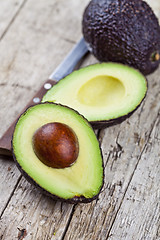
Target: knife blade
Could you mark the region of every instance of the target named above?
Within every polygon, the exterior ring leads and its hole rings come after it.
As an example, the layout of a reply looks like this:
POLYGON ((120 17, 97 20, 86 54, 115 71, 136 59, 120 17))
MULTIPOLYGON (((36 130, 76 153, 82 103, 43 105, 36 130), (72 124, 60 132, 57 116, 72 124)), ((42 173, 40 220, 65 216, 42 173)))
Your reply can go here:
MULTIPOLYGON (((63 78, 72 72, 81 59, 87 54, 88 50, 88 49, 83 38, 83 36, 78 42, 71 50, 65 58, 60 64, 49 77, 49 78, 42 86, 39 90, 25 107, 21 114, 20 115, 29 107, 37 104, 40 103, 43 96, 47 91, 61 79, 63 78)), ((13 133, 15 126, 16 123, 19 116, 17 118, 10 126, 0 139, 0 155, 7 156, 12 156, 11 147, 11 142, 13 133)))

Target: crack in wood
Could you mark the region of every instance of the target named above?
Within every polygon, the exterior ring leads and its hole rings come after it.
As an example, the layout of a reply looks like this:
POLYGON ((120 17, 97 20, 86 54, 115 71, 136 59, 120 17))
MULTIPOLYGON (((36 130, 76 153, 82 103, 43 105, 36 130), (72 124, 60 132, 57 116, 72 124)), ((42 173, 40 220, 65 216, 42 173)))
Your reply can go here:
POLYGON ((11 199, 14 194, 15 191, 22 177, 22 176, 21 174, 17 181, 13 189, 13 190, 10 195, 7 202, 6 203, 6 204, 3 209, 0 215, 0 221, 5 211, 6 210, 11 199))
POLYGON ((12 18, 8 25, 4 31, 0 38, 0 42, 6 34, 13 23, 21 10, 24 6, 27 1, 28 0, 24 0, 15 14, 12 18))
POLYGON ((113 148, 114 149, 110 150, 110 157, 111 155, 113 159, 111 165, 110 169, 112 170, 113 168, 114 162, 118 160, 116 159, 119 159, 124 151, 123 147, 122 147, 118 141, 120 133, 120 131, 118 134, 115 143, 116 141, 116 146, 112 146, 113 148))
POLYGON ((104 171, 107 165, 111 155, 111 151, 109 151, 107 158, 104 165, 104 171))
POLYGON ((73 44, 77 43, 71 39, 65 38, 62 39, 72 44, 73 44))
MULTIPOLYGON (((17 83, 16 84, 14 83, 13 82, 10 86, 14 88, 19 88, 29 90, 29 91, 33 89, 29 86, 25 86, 17 83)), ((2 82, 4 83, 0 83, 0 87, 4 87, 8 85, 8 82, 2 82)))
POLYGON ((62 240, 64 240, 67 232, 70 224, 72 220, 72 218, 76 209, 76 206, 79 204, 74 204, 72 210, 71 214, 70 215, 67 223, 62 236, 61 239, 62 240))
POLYGON ((140 117, 144 109, 145 104, 145 100, 141 103, 140 110, 139 112, 137 111, 139 117, 138 118, 138 126, 140 123, 141 118, 140 117))
POLYGON ((26 86, 16 83, 18 84, 14 84, 10 85, 13 87, 17 87, 22 89, 26 89, 30 91, 32 88, 30 86, 26 86))
POLYGON ((1 84, 0 82, 0 87, 3 87, 7 85, 7 82, 2 82, 1 84))

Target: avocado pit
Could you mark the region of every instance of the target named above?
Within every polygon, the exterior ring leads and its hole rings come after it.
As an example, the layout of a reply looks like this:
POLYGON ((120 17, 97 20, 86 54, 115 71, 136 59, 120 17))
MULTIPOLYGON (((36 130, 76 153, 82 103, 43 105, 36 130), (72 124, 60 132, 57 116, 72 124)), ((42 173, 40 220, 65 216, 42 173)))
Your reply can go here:
POLYGON ((32 143, 33 148, 36 155, 40 160, 42 162, 46 165, 53 168, 63 168, 70 167, 76 160, 78 156, 79 152, 79 148, 78 139, 76 135, 72 129, 68 126, 65 124, 57 122, 52 122, 47 124, 46 124, 41 127, 33 134, 32 143))

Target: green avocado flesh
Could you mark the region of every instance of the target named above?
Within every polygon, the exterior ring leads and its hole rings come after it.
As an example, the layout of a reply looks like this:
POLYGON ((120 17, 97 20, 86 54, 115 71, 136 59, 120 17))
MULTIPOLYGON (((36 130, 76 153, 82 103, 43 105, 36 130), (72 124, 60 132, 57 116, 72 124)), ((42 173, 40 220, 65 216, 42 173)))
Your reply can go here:
POLYGON ((28 178, 52 195, 65 200, 74 198, 83 197, 86 199, 91 199, 99 193, 103 183, 103 165, 101 152, 98 141, 91 127, 83 117, 73 110, 67 107, 61 105, 49 103, 37 105, 26 110, 26 112, 19 118, 14 131, 12 143, 14 157, 20 169, 24 174, 28 178), (32 144, 32 138, 35 131, 44 125, 53 122, 57 122, 65 124, 71 127, 76 134, 79 144, 79 154, 75 163, 69 167, 60 169, 49 167, 42 163, 35 154, 32 144))
POLYGON ((147 89, 147 83, 145 77, 138 71, 128 66, 116 63, 100 63, 91 65, 76 71, 75 71, 60 81, 49 90, 43 98, 41 102, 51 102, 60 103, 68 106, 76 110, 91 122, 98 122, 105 121, 116 120, 121 117, 127 115, 136 109, 140 104, 145 96, 147 89))

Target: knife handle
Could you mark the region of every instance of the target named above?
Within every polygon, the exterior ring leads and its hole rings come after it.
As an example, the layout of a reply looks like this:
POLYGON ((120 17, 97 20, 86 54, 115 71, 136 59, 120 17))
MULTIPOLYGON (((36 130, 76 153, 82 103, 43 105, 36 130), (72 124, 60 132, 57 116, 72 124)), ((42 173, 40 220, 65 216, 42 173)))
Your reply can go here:
MULTIPOLYGON (((19 117, 17 117, 17 118, 10 126, 0 139, 0 155, 7 156, 12 156, 11 145, 12 138, 15 126, 17 121, 19 117)), ((31 100, 26 106, 22 112, 21 111, 20 116, 28 107, 33 106, 41 102, 41 100, 43 96, 52 86, 56 84, 56 81, 48 79, 43 85, 37 92, 31 100)))

